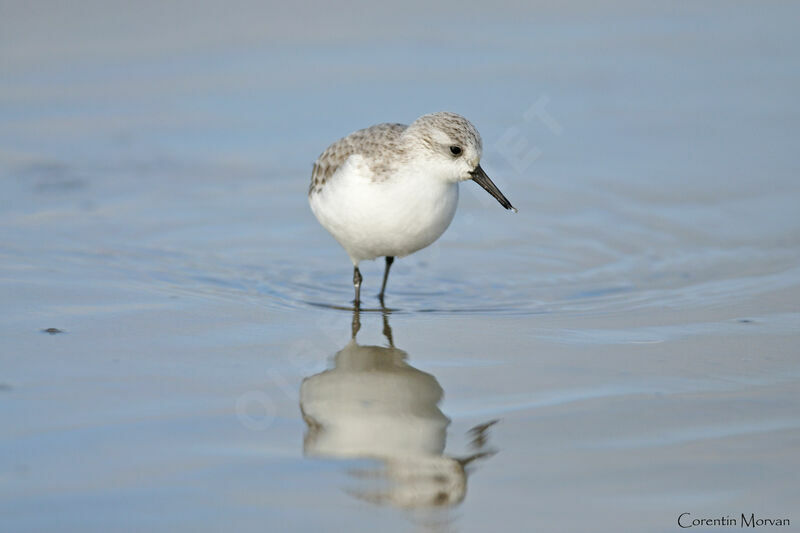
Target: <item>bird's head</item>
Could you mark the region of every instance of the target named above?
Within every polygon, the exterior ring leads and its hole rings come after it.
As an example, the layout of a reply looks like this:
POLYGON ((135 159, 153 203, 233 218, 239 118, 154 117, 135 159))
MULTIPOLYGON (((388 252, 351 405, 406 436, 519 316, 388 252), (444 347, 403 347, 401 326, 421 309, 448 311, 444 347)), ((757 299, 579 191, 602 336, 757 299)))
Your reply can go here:
POLYGON ((516 210, 481 168, 482 142, 480 135, 474 125, 465 118, 457 114, 448 112, 438 112, 424 115, 413 122, 403 134, 406 144, 418 159, 424 163, 426 171, 436 178, 451 182, 474 180, 495 198, 507 209, 516 210))

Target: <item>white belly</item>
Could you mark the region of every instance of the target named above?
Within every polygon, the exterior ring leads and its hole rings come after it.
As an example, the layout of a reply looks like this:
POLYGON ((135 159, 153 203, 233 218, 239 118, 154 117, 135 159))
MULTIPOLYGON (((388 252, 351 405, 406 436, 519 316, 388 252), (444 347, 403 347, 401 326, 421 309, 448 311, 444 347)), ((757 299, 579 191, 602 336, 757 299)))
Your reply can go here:
POLYGON ((311 195, 309 199, 312 210, 319 221, 334 237, 347 252, 356 266, 359 261, 385 256, 403 257, 431 244, 446 230, 454 216, 458 200, 458 185, 413 173, 394 177, 384 182, 374 182, 361 173, 358 165, 345 164, 319 192, 311 195))

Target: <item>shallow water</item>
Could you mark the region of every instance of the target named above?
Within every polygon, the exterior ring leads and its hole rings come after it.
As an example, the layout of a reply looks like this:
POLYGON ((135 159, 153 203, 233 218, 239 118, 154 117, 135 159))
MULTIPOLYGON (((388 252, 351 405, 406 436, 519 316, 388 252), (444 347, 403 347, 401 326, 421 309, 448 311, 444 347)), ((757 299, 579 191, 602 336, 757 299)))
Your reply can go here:
POLYGON ((0 18, 0 289, 3 301, 0 400, 0 531, 413 531, 551 530, 674 531, 681 512, 697 517, 755 515, 800 521, 797 510, 800 427, 800 185, 797 158, 799 62, 796 22, 800 9, 788 3, 693 3, 691 7, 616 5, 441 7, 404 6, 359 8, 360 17, 320 7, 314 21, 288 7, 193 5, 142 3, 135 11, 91 3, 78 7, 6 5, 0 18), (353 317, 349 260, 312 217, 305 198, 312 160, 330 141, 355 129, 380 121, 406 121, 441 108, 463 113, 479 127, 485 143, 483 165, 520 212, 510 215, 473 183, 463 184, 457 218, 437 244, 394 264, 385 314, 376 309, 382 263, 363 265, 367 310, 353 317))

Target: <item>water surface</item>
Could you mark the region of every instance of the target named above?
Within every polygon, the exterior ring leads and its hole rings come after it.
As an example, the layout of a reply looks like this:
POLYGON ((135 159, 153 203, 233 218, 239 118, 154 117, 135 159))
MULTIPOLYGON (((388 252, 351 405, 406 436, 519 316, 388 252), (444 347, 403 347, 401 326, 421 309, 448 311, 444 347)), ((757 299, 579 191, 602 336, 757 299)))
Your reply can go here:
POLYGON ((135 9, 84 1, 77 6, 6 4, 0 8, 0 286, 3 308, 0 389, 0 528, 4 531, 529 531, 674 531, 678 515, 788 517, 796 521, 800 392, 800 182, 797 178, 798 9, 789 3, 694 3, 690 6, 577 3, 561 7, 539 5, 354 7, 359 13, 317 6, 315 19, 293 7, 140 2, 135 9), (461 113, 476 123, 485 141, 483 165, 520 212, 510 215, 474 183, 463 184, 457 218, 437 244, 394 264, 385 314, 376 310, 382 262, 364 264, 366 306, 353 339, 351 267, 345 254, 314 220, 305 199, 312 161, 331 141, 355 129, 383 121, 409 122, 423 113, 445 109, 461 113))

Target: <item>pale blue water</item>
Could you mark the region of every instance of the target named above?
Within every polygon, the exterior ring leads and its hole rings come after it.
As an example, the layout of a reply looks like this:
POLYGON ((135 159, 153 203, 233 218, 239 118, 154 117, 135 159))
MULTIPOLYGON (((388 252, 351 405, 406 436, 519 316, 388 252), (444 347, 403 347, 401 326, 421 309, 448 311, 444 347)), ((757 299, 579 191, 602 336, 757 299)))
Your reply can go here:
MULTIPOLYGON (((58 5, 0 2, 0 369, 0 531, 577 531, 675 531, 680 513, 701 517, 756 515, 800 521, 797 511, 800 368, 800 189, 798 155, 800 60, 796 23, 800 10, 791 3, 693 3, 689 5, 430 5, 317 7, 310 11, 279 5, 148 2, 114 6, 98 2, 58 5), (394 351, 369 348, 388 345, 381 313, 363 312, 357 346, 349 345, 353 316, 343 308, 353 296, 348 258, 310 215, 305 196, 312 162, 328 143, 355 129, 383 121, 409 122, 423 113, 445 109, 461 113, 476 123, 485 141, 483 165, 521 213, 508 214, 475 184, 464 184, 457 219, 436 245, 394 264, 387 301, 394 351), (494 421, 480 440, 471 428, 494 421)), ((382 264, 363 265, 369 308, 375 308, 382 264)))

